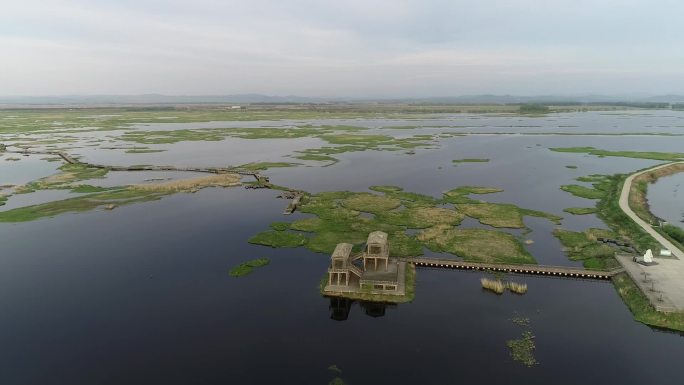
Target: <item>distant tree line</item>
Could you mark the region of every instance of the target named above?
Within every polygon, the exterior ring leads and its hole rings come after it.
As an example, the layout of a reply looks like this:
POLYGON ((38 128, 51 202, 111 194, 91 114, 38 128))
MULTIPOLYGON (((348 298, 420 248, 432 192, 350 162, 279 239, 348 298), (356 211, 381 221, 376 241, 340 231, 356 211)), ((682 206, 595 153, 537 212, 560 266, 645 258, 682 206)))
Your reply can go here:
POLYGON ((549 107, 544 105, 536 104, 522 104, 524 105, 520 105, 519 110, 520 113, 530 113, 539 114, 548 113, 549 111, 549 107))

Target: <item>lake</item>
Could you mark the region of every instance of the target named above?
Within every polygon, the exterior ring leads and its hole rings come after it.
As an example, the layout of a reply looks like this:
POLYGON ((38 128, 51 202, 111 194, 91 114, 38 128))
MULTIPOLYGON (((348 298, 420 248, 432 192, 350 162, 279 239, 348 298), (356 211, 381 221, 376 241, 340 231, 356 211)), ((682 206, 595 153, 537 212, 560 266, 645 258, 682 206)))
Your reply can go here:
MULTIPOLYGON (((207 188, 193 194, 177 194, 158 201, 19 223, 0 225, 0 383, 5 384, 220 384, 326 384, 338 375, 327 368, 335 364, 348 384, 399 383, 443 384, 448 383, 488 384, 498 382, 535 384, 620 383, 671 383, 679 376, 684 344, 681 334, 658 331, 635 321, 610 282, 513 276, 528 285, 527 295, 495 295, 480 288, 482 273, 418 268, 415 301, 397 305, 333 301, 320 295, 317 287, 328 266, 328 256, 303 249, 275 249, 246 243, 251 236, 268 228, 270 222, 304 218, 308 214, 281 215, 287 202, 276 198, 278 191, 207 188), (535 335, 537 365, 529 369, 512 359, 505 341, 518 338, 528 329, 535 335), (239 263, 264 256, 272 263, 243 278, 230 277, 227 270, 239 263), (511 322, 516 317, 530 318, 529 329, 511 322)), ((372 185, 398 185, 409 191, 438 196, 445 190, 464 185, 499 187, 505 191, 476 198, 493 202, 506 202, 563 216, 562 227, 575 231, 606 226, 594 215, 575 216, 562 212, 565 207, 590 207, 595 203, 559 190, 581 175, 627 173, 660 163, 659 161, 553 152, 548 147, 592 146, 600 149, 675 152, 684 148, 684 138, 677 136, 476 135, 441 138, 431 149, 416 149, 413 156, 400 151, 369 151, 338 154, 339 162, 326 168, 313 161, 298 167, 268 169, 265 173, 274 183, 313 192, 342 190, 365 191, 372 185), (452 159, 487 158, 489 162, 452 165, 452 159)), ((155 130, 238 126, 289 126, 303 124, 346 124, 371 127, 371 132, 402 137, 433 132, 513 133, 576 132, 631 133, 655 132, 684 134, 684 113, 673 111, 640 111, 636 112, 551 114, 545 117, 457 114, 405 121, 380 119, 253 122, 180 123, 159 123, 155 130), (386 126, 419 126, 411 129, 381 129, 386 126)), ((166 153, 131 154, 92 146, 70 150, 95 163, 132 164, 226 165, 260 161, 296 161, 288 156, 295 150, 323 146, 319 138, 252 140, 230 138, 216 142, 182 142, 160 146, 166 153)), ((525 218, 533 244, 525 247, 542 264, 574 266, 551 233, 556 225, 541 218, 525 218)), ((681 178, 666 177, 650 188, 649 201, 656 214, 674 222, 681 211, 681 178)), ((53 172, 60 165, 31 156, 12 163, 0 159, 1 184, 24 183, 53 172)), ((43 194, 34 198, 14 195, 1 210, 63 197, 43 194)), ((155 177, 154 172, 127 177, 113 172, 101 185, 113 185, 155 177)), ((473 220, 465 220, 462 227, 484 226, 473 220)), ((92 139, 88 133, 78 133, 79 143, 92 139)), ((163 178, 178 177, 173 173, 159 173, 163 178)), ((505 230, 520 236, 522 230, 505 230)), ((150 129, 146 124, 131 129, 150 129)))

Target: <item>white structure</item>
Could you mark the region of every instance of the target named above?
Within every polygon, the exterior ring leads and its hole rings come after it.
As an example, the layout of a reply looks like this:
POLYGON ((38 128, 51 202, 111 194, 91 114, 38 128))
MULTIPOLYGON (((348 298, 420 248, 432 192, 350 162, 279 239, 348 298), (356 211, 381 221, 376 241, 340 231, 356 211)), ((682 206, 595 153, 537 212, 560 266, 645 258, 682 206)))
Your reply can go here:
POLYGON ((657 265, 658 263, 653 260, 653 254, 651 249, 648 249, 644 255, 642 257, 636 256, 633 258, 634 262, 647 266, 657 265))
POLYGON ((661 249, 659 255, 661 256, 670 257, 672 256, 672 252, 670 250, 666 249, 661 249))
POLYGON ((648 249, 644 255, 643 258, 643 262, 648 263, 652 263, 653 261, 653 255, 651 249, 648 249))

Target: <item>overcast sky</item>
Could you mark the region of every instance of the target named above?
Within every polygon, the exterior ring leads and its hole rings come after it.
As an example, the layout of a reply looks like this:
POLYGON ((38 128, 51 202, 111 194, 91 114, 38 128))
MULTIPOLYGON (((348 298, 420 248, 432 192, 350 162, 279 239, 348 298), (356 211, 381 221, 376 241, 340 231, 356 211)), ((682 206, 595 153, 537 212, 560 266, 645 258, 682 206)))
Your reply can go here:
POLYGON ((647 94, 684 93, 684 1, 680 0, 381 0, 338 0, 334 1, 262 0, 0 0, 0 95, 121 94, 158 93, 176 95, 259 93, 276 95, 383 97, 409 97, 475 94, 514 94, 523 95, 599 93, 608 94, 647 94))

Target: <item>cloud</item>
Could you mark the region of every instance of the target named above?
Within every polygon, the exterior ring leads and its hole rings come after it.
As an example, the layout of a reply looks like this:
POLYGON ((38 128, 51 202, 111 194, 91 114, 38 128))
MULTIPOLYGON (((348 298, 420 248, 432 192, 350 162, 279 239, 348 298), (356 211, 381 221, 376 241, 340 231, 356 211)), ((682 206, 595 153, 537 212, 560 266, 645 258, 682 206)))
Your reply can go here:
POLYGON ((466 1, 462 0, 398 1, 383 0, 315 1, 122 0, 115 2, 98 0, 8 1, 0 14, 0 94, 139 93, 196 94, 260 93, 317 96, 414 96, 492 93, 638 92, 647 89, 657 93, 684 92, 684 50, 679 49, 684 29, 676 18, 684 12, 681 2, 665 0, 654 6, 652 2, 633 0, 466 1))

